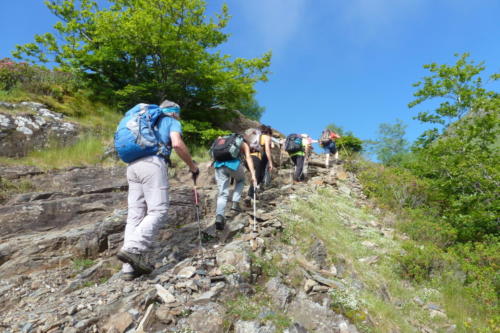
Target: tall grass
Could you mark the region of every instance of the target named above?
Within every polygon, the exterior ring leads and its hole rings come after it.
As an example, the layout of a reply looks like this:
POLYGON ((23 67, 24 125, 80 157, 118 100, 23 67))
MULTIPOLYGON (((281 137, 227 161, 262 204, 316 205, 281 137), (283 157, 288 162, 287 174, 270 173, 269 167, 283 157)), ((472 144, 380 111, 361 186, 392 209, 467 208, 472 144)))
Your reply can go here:
POLYGON ((25 157, 15 161, 19 163, 36 166, 45 169, 61 168, 73 166, 79 166, 94 165, 100 162, 104 152, 104 147, 102 138, 98 136, 87 135, 82 137, 73 145, 61 147, 60 145, 54 144, 49 148, 38 151, 31 152, 25 157))

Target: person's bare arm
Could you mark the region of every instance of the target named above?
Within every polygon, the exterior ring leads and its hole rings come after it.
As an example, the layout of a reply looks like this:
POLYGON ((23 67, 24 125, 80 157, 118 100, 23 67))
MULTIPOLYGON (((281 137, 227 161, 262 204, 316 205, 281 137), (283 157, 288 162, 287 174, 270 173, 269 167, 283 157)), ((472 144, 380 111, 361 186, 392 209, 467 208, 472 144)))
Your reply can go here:
POLYGON ((269 165, 269 171, 272 171, 273 167, 273 164, 271 150, 271 137, 267 135, 266 135, 264 139, 265 152, 267 156, 269 165))
POLYGON ((183 140, 179 132, 171 132, 170 135, 172 146, 173 148, 182 160, 186 163, 189 168, 191 172, 196 172, 198 169, 194 162, 193 161, 188 149, 183 140))
POLYGON ((255 188, 257 185, 257 184, 254 166, 253 161, 250 154, 250 150, 249 146, 245 143, 243 143, 241 147, 241 149, 242 149, 248 166, 251 176, 252 181, 255 188))

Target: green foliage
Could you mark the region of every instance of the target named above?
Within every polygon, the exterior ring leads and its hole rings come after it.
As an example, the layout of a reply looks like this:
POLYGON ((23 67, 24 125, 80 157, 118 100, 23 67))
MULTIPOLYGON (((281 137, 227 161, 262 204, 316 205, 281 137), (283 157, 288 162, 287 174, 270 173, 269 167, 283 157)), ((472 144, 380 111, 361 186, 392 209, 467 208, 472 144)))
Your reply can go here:
POLYGON ((0 205, 4 202, 12 195, 17 193, 21 193, 30 191, 34 189, 34 185, 28 180, 9 180, 0 176, 0 205))
POLYGON ((428 181, 420 179, 405 169, 393 167, 386 167, 369 162, 365 162, 362 169, 359 173, 359 177, 364 186, 365 194, 375 199, 382 206, 386 208, 391 208, 399 211, 405 208, 416 208, 428 205, 432 195, 429 189, 428 181))
POLYGON ((417 118, 424 122, 438 123, 444 125, 444 130, 432 129, 432 138, 425 132, 421 139, 412 160, 403 163, 415 176, 427 179, 429 183, 429 190, 437 196, 433 204, 438 208, 438 215, 447 223, 457 229, 457 240, 462 242, 477 241, 490 234, 498 235, 498 217, 500 213, 500 203, 497 190, 500 184, 500 154, 499 150, 500 136, 500 97, 498 93, 485 90, 482 86, 483 79, 479 75, 485 68, 482 63, 478 64, 468 60, 468 54, 463 54, 454 66, 432 64, 424 66, 434 74, 414 85, 421 88, 414 95, 418 98, 410 104, 410 108, 430 99, 444 98, 449 100, 441 103, 432 113, 421 113, 417 118))
POLYGON ((259 105, 258 101, 256 100, 254 96, 251 97, 253 98, 247 99, 243 99, 240 107, 239 110, 241 113, 250 119, 256 120, 258 121, 261 117, 265 110, 265 108, 259 105))
POLYGON ((345 135, 336 140, 337 147, 339 151, 343 151, 348 153, 352 153, 361 152, 363 148, 362 144, 363 144, 362 140, 354 136, 350 135, 345 135))
POLYGON ((213 127, 213 125, 208 122, 204 122, 195 120, 189 120, 185 121, 182 121, 183 138, 188 146, 192 147, 209 147, 211 144, 217 137, 229 134, 230 132, 219 129, 213 127))
POLYGON ((227 40, 229 35, 223 32, 229 21, 228 7, 223 5, 220 13, 213 18, 206 18, 206 3, 201 0, 159 0, 152 2, 148 0, 111 0, 108 8, 100 8, 96 2, 89 0, 55 0, 46 2, 48 9, 61 20, 54 26, 60 38, 50 33, 35 36, 35 42, 18 46, 14 56, 37 61, 54 61, 62 67, 76 72, 102 98, 112 103, 117 102, 121 109, 141 102, 158 103, 167 98, 181 104, 185 119, 207 120, 206 111, 217 105, 223 105, 230 110, 239 109, 252 101, 255 92, 253 85, 260 81, 266 81, 271 54, 267 53, 260 58, 249 59, 235 58, 222 54, 215 49, 227 40))
POLYGON ((441 216, 458 230, 458 241, 478 240, 488 234, 498 234, 498 217, 500 213, 500 203, 497 190, 500 184, 500 154, 494 145, 492 131, 498 136, 499 122, 499 109, 495 111, 484 116, 477 116, 473 118, 465 119, 454 127, 454 135, 443 137, 425 149, 418 152, 415 160, 407 165, 416 176, 425 178, 429 180, 430 190, 438 195, 440 199, 436 203, 439 208, 441 216))
POLYGON ((399 225, 400 229, 413 239, 424 242, 433 244, 441 248, 449 247, 455 243, 457 236, 457 231, 449 224, 436 217, 429 216, 429 214, 425 215, 421 209, 415 210, 408 210, 410 209, 404 211, 406 215, 403 220, 399 225))
POLYGON ((59 100, 62 100, 63 96, 69 94, 77 88, 78 84, 75 76, 70 73, 59 70, 51 70, 38 66, 32 66, 24 62, 18 63, 8 58, 0 59, 0 90, 11 91, 19 89, 29 93, 54 97, 59 100))
POLYGON ((444 271, 446 265, 448 260, 443 252, 433 244, 420 245, 416 245, 412 242, 407 242, 402 245, 405 253, 402 257, 398 258, 400 273, 403 278, 411 280, 420 283, 428 281, 434 276, 436 276, 444 271))
POLYGON ((85 258, 76 258, 72 260, 73 266, 73 268, 77 271, 82 271, 93 266, 95 263, 95 261, 91 259, 85 258))
POLYGON ((471 297, 479 297, 485 306, 494 308, 498 306, 498 296, 500 293, 500 238, 491 236, 486 239, 482 242, 472 242, 455 246, 452 251, 460 260, 461 269, 465 272, 466 276, 465 283, 468 292, 471 297))
POLYGON ((379 129, 378 131, 379 135, 377 140, 374 144, 374 148, 373 149, 377 157, 377 159, 385 165, 400 165, 405 155, 408 151, 408 141, 404 138, 406 126, 400 119, 397 119, 395 124, 383 123, 379 125, 379 129))
POLYGON ((354 136, 353 132, 348 130, 345 130, 344 128, 333 123, 331 123, 325 128, 329 129, 337 134, 341 136, 354 136))
POLYGON ((273 305, 268 295, 262 294, 261 292, 251 297, 240 295, 235 298, 229 300, 226 305, 227 309, 225 323, 226 328, 229 329, 233 323, 239 320, 248 321, 256 320, 262 322, 272 322, 277 329, 277 332, 281 332, 292 325, 291 319, 284 314, 279 309, 273 310, 273 305))
POLYGON ((278 275, 280 271, 278 264, 279 260, 279 257, 274 257, 270 260, 256 255, 252 253, 250 255, 252 259, 252 264, 254 269, 265 278, 273 277, 278 275))
POLYGON ((33 165, 45 169, 61 168, 75 166, 94 165, 102 161, 102 157, 104 152, 104 147, 102 138, 94 135, 87 135, 78 139, 74 145, 64 146, 54 141, 48 148, 31 152, 25 157, 16 160, 17 163, 21 163, 27 165, 33 165))
MULTIPOLYGON (((428 100, 436 99, 443 100, 435 110, 431 111, 420 112, 415 118, 423 122, 443 125, 445 130, 453 121, 461 118, 469 112, 473 107, 477 100, 491 95, 491 93, 486 91, 483 87, 483 83, 484 79, 479 76, 481 72, 485 69, 484 63, 475 64, 473 60, 468 60, 469 54, 465 53, 461 55, 454 55, 459 58, 454 66, 444 65, 439 65, 435 63, 424 65, 424 68, 429 70, 433 75, 424 77, 422 81, 417 82, 412 86, 420 88, 413 95, 417 98, 407 105, 412 108, 428 100)), ((424 147, 439 137, 440 133, 439 128, 433 128, 424 132, 417 143, 424 147)))

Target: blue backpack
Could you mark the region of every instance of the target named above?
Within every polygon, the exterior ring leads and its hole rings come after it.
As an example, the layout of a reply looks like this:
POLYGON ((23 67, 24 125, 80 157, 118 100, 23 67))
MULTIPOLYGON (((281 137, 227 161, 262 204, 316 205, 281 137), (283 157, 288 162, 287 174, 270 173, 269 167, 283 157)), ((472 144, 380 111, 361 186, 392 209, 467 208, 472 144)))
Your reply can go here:
POLYGON ((157 105, 143 104, 139 104, 128 110, 120 122, 115 133, 114 140, 115 148, 120 158, 126 163, 130 163, 140 158, 153 155, 160 155, 166 157, 170 154, 171 148, 169 143, 168 145, 160 140, 157 127, 161 118, 165 116, 161 108, 157 105))

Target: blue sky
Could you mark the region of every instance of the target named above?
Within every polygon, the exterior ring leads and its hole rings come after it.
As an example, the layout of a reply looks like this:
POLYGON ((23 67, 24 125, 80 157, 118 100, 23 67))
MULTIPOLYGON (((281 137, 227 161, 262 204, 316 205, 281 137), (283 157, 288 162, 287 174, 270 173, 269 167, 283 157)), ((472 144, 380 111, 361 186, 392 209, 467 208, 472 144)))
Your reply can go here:
MULTIPOLYGON (((411 117, 426 109, 426 105, 410 111, 407 106, 415 89, 411 85, 427 74, 422 65, 432 62, 451 64, 455 62, 454 53, 469 52, 475 61, 485 61, 488 73, 500 72, 500 0, 240 0, 227 0, 232 18, 226 31, 232 35, 229 41, 221 47, 222 51, 235 57, 256 57, 271 49, 273 56, 269 82, 257 84, 259 103, 267 109, 261 120, 285 133, 298 132, 318 137, 323 127, 330 123, 338 124, 363 139, 375 139, 379 123, 393 123, 398 118, 408 125, 407 138, 412 142, 425 128, 411 117)), ((9 56, 15 45, 33 41, 34 34, 48 32, 57 19, 45 8, 42 0, 17 0, 13 1, 0 1, 0 58, 9 56)), ((224 0, 208 1, 208 13, 218 11, 224 0)), ((486 87, 498 90, 498 85, 486 87)))

